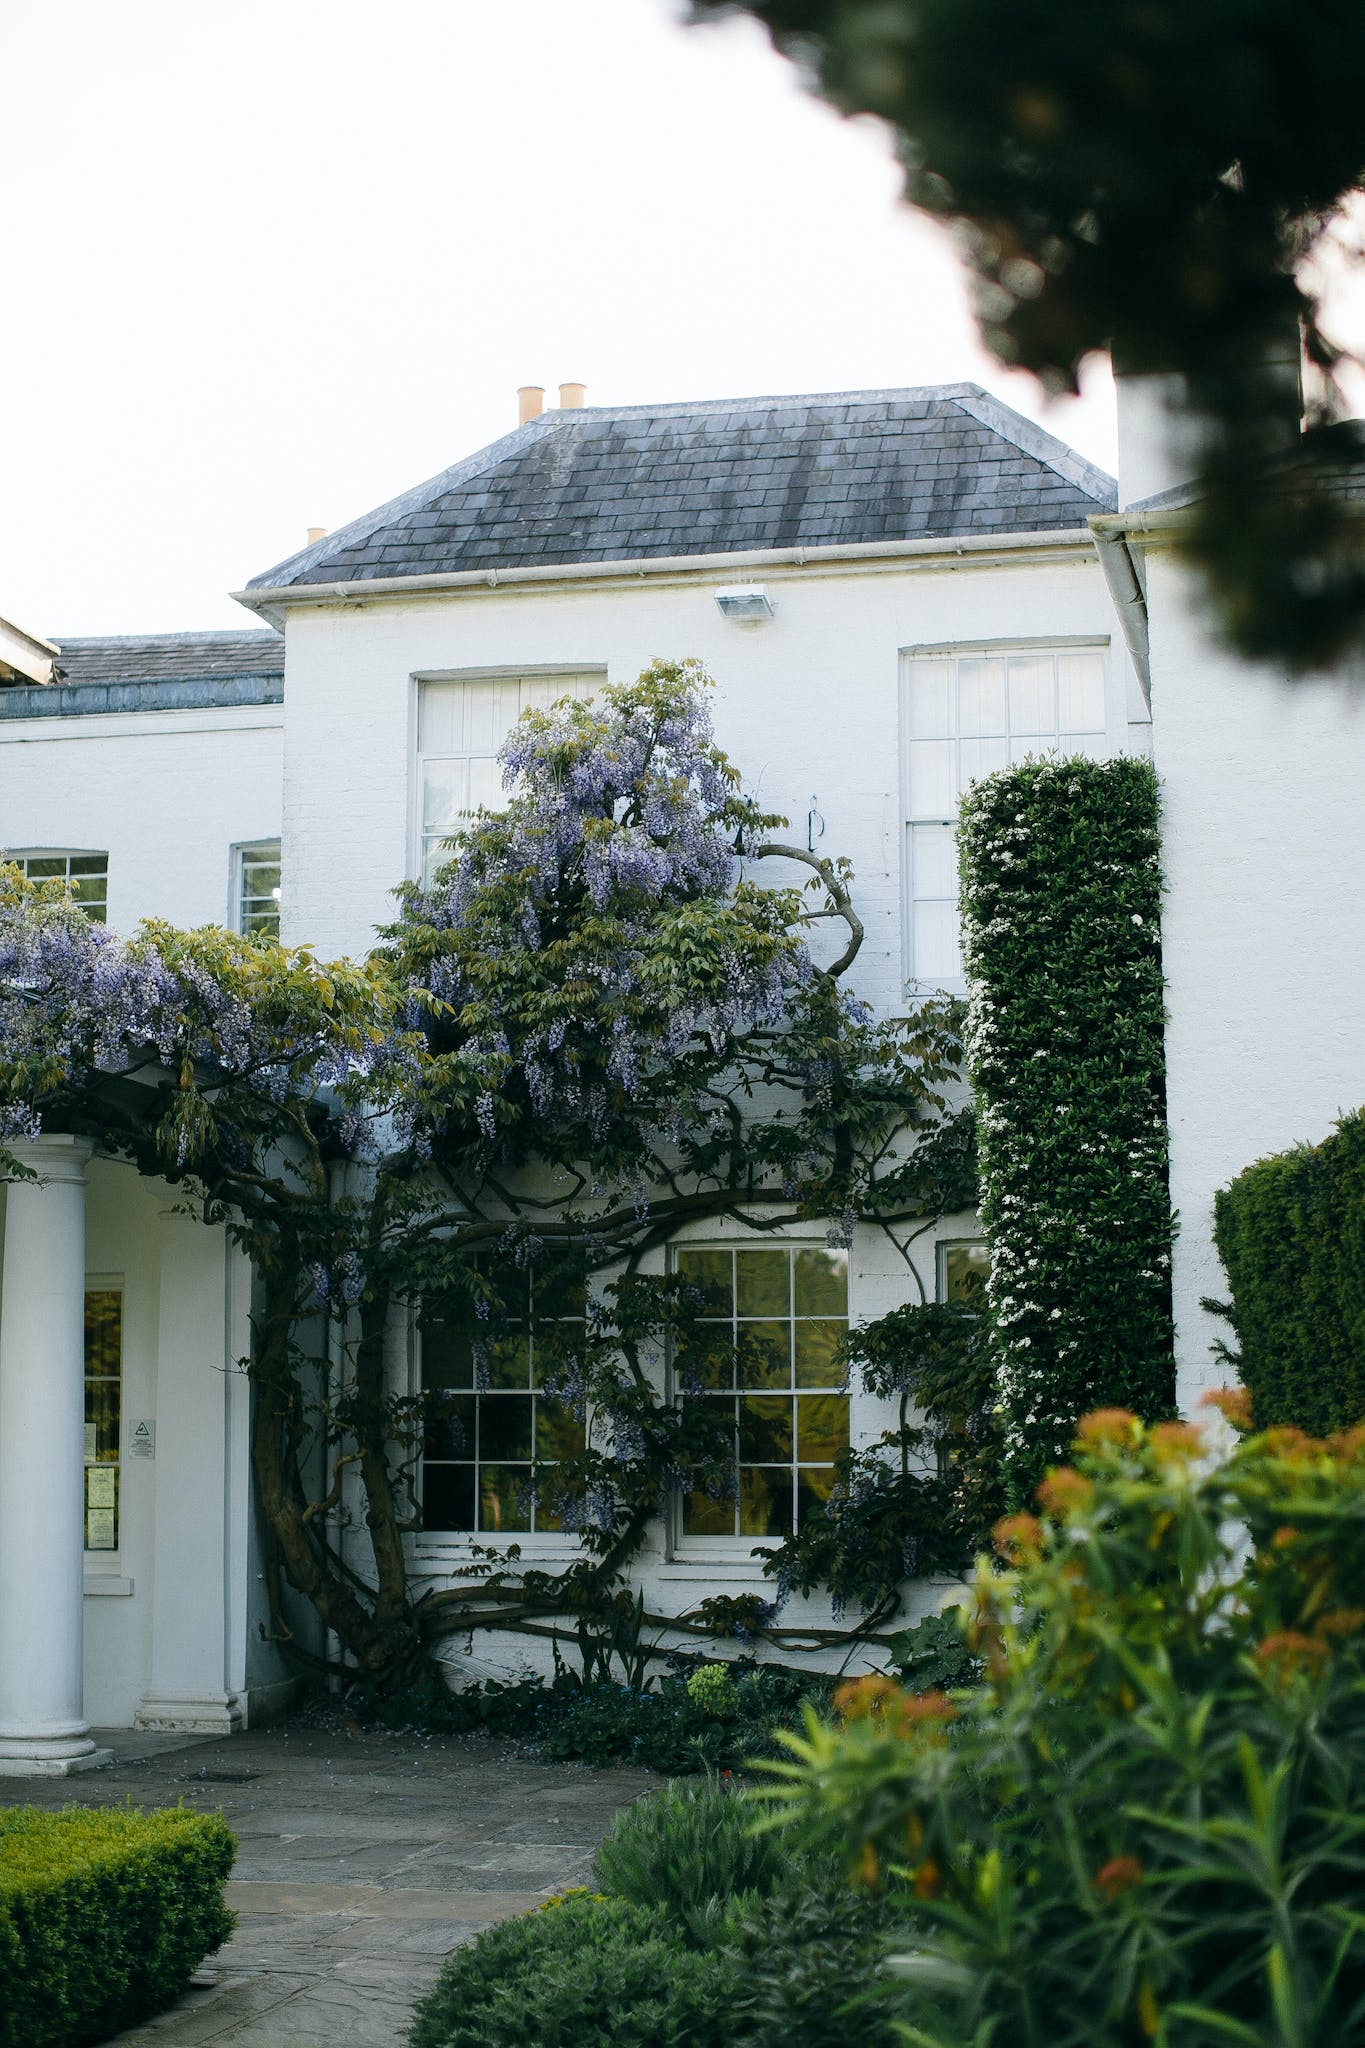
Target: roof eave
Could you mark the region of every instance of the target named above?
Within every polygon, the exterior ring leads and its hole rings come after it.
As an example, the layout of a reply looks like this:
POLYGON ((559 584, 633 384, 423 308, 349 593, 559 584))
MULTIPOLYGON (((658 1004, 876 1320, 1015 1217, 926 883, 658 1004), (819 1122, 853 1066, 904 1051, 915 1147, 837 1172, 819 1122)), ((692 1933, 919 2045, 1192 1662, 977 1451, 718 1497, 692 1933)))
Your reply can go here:
POLYGON ((739 572, 813 569, 852 572, 862 569, 894 568, 899 564, 1009 559, 1061 550, 1093 554, 1093 539, 1089 526, 982 535, 953 536, 663 557, 640 557, 591 562, 483 568, 390 577, 268 587, 252 586, 230 594, 244 607, 281 628, 288 610, 302 606, 349 605, 477 590, 596 583, 618 587, 653 579, 689 581, 739 572))

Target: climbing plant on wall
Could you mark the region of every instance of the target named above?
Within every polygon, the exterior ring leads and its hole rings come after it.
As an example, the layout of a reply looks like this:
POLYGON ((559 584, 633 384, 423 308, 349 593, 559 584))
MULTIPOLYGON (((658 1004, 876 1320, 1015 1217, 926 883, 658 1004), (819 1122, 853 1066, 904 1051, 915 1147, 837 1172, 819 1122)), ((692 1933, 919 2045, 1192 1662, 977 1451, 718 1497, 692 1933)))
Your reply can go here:
MULTIPOLYGON (((785 845, 713 741, 705 676, 694 664, 656 664, 634 685, 525 717, 504 749, 505 807, 477 817, 430 888, 408 885, 382 945, 360 966, 327 965, 264 940, 150 926, 126 943, 11 870, 0 883, 0 1137, 64 1126, 182 1187, 208 1220, 224 1222, 257 1265, 252 1463, 277 1589, 292 1585, 340 1640, 352 1665, 382 1684, 409 1681, 449 1632, 484 1625, 623 1642, 647 1622, 623 1575, 673 1494, 734 1486, 734 1461, 691 1387, 665 1399, 660 1360, 684 1343, 701 1305, 685 1281, 648 1270, 680 1227, 713 1221, 761 1234, 817 1219, 838 1243, 870 1220, 913 1262, 911 1241, 972 1196, 972 1126, 961 1104, 961 1019, 953 1002, 925 1001, 908 1018, 878 1022, 845 986, 863 937, 846 865, 785 845), (579 1433, 531 1483, 545 1512, 579 1537, 579 1561, 561 1572, 531 1568, 511 1546, 473 1548, 456 1583, 420 1601, 411 1580, 411 1536, 420 1523, 418 1468, 429 1431, 452 1420, 440 1388, 411 1393, 391 1380, 389 1332, 421 1311, 455 1324, 480 1388, 525 1318, 528 1290, 579 1294, 547 1356, 548 1384, 579 1433), (341 1376, 326 1368, 328 1323, 347 1356, 341 1376), (776 860, 798 881, 767 882, 776 860)), ((736 1620, 713 1604, 682 1627, 700 1635, 736 1620)), ((907 1500, 937 1481, 907 1459, 900 1474, 907 1500)), ((743 1619, 784 1641, 776 1616, 750 1600, 743 1619)))
POLYGON ((1150 1421, 1171 1412, 1174 1400, 1160 922, 1159 805, 1155 771, 1142 760, 1028 761, 976 783, 963 801, 960 829, 963 931, 969 988, 968 1058, 978 1100, 983 1217, 991 1253, 989 1299, 1009 1471, 1021 1502, 1049 1464, 1064 1461, 1078 1417, 1097 1406, 1126 1406, 1150 1421))

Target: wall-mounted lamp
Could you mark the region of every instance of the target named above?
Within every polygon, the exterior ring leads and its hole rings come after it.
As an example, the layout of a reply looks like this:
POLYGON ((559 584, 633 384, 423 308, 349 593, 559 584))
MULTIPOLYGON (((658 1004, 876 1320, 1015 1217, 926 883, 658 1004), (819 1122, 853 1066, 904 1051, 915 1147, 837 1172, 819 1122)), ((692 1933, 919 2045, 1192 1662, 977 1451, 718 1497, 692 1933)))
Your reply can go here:
POLYGON ((714 594, 718 609, 725 618, 743 621, 757 621, 773 617, 773 606, 766 589, 761 586, 735 586, 717 590, 714 594))

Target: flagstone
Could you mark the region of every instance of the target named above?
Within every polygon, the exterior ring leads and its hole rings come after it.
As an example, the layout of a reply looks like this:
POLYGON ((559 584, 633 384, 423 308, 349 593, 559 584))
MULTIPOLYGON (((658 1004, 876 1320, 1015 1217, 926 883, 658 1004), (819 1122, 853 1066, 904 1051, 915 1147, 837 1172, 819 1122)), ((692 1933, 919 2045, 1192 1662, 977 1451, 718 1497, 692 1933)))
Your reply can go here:
MULTIPOLYGON (((234 1938, 204 1964, 192 1987, 174 2010, 118 2037, 116 2048, 316 2048, 398 2048, 414 2005, 434 1981, 443 1956, 494 1922, 533 1909, 551 1892, 588 1881, 592 1850, 619 1809, 658 1781, 640 1770, 541 1764, 507 1743, 480 1738, 412 1739, 344 1734, 293 1725, 188 1743, 124 1733, 101 1743, 115 1749, 116 1762, 76 1784, 79 1804, 161 1806, 182 1802, 198 1811, 221 1811, 239 1839, 239 1853, 226 1901, 239 1918, 234 1938)), ((23 1786, 22 1803, 56 1806, 70 1802, 73 1780, 36 1781, 23 1786)))

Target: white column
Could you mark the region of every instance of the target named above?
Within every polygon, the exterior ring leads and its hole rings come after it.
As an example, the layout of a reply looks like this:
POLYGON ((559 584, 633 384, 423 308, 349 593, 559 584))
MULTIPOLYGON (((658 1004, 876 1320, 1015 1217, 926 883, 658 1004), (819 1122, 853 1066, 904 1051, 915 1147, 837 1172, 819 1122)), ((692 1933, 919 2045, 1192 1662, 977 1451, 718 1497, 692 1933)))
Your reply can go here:
POLYGON ((55 1135, 9 1148, 40 1180, 8 1183, 0 1303, 0 1776, 60 1775, 108 1761, 108 1752, 97 1752, 83 1714, 84 1400, 85 1167, 93 1149, 85 1140, 55 1135))
POLYGON ((241 1724, 240 1708, 227 1685, 227 1500, 229 1388, 226 1352, 227 1315, 227 1243, 223 1231, 174 1210, 162 1212, 156 1400, 155 1521, 150 1685, 134 1718, 139 1728, 223 1735, 241 1724))

